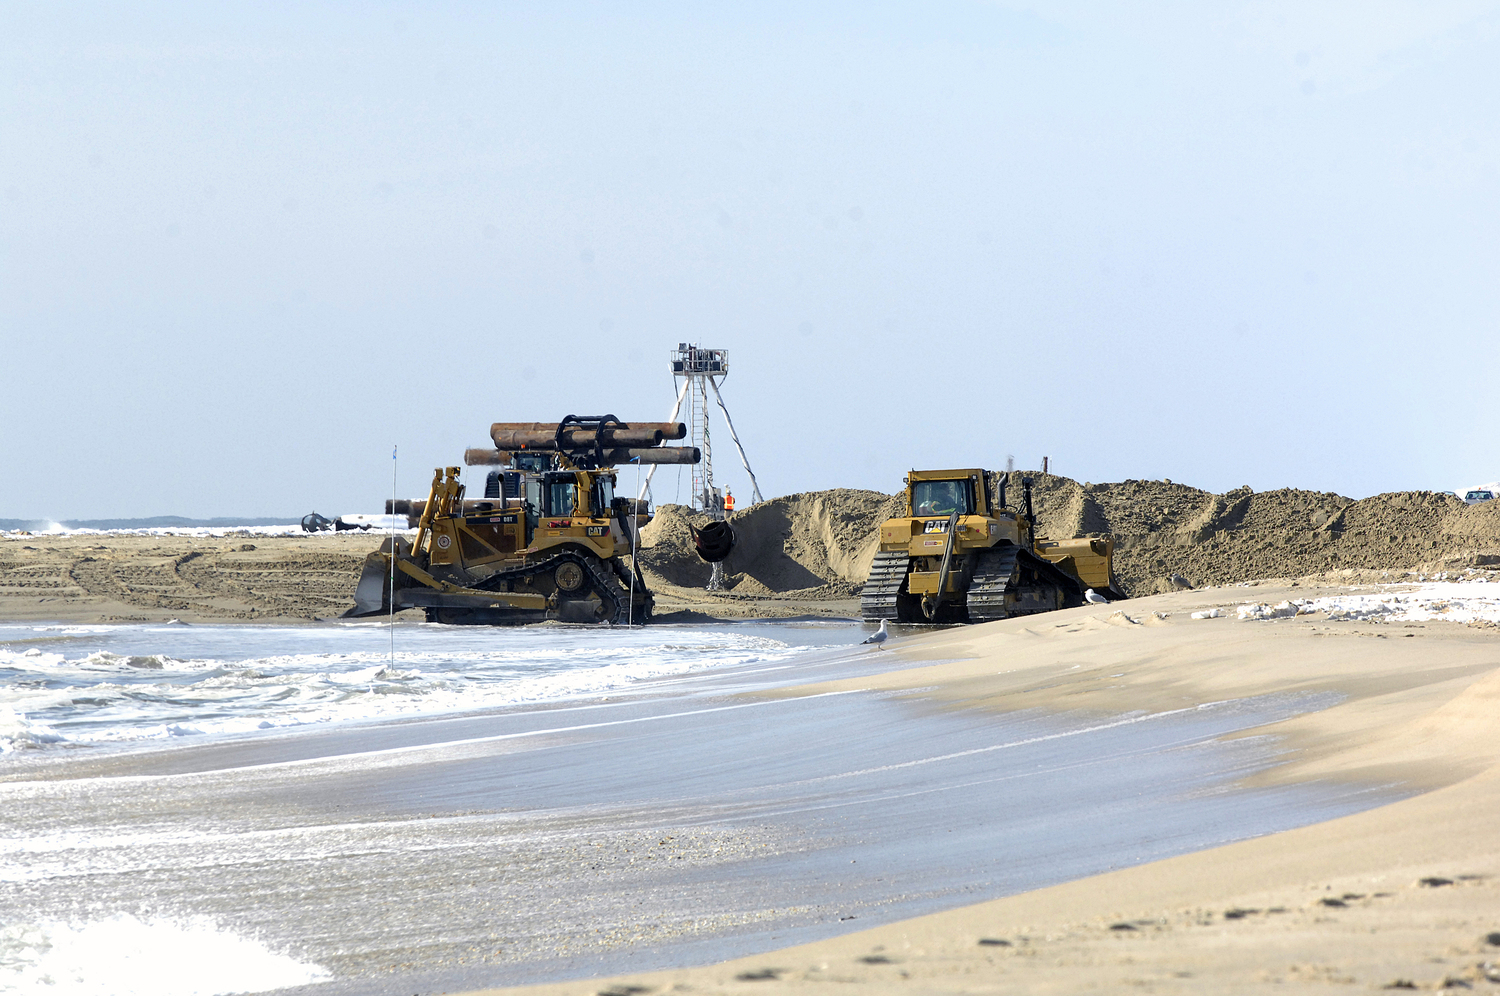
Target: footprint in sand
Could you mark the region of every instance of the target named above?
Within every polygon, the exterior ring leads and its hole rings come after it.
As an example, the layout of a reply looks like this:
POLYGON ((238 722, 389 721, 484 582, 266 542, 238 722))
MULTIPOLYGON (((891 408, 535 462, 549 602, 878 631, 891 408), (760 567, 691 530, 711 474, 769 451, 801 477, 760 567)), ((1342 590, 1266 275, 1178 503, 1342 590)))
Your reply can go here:
POLYGON ((766 968, 740 973, 734 977, 740 981, 776 981, 784 970, 777 968, 766 968))

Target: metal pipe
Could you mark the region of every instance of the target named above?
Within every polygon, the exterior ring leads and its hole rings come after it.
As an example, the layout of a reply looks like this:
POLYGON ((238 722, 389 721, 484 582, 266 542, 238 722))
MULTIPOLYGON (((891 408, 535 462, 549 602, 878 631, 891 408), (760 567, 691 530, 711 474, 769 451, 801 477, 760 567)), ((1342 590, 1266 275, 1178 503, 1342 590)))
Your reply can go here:
POLYGON ((511 452, 490 448, 483 448, 473 447, 465 450, 464 458, 466 466, 502 466, 510 462, 511 452))
POLYGON ((641 448, 624 448, 608 449, 604 451, 604 463, 609 464, 623 464, 637 461, 642 465, 689 465, 698 463, 701 459, 701 451, 696 447, 673 447, 641 448))
MULTIPOLYGON (((636 460, 643 466, 665 465, 688 465, 698 463, 701 459, 701 452, 695 447, 616 447, 603 450, 604 464, 609 465, 625 464, 636 460)), ((501 466, 509 464, 514 454, 510 451, 475 447, 466 449, 464 457, 466 466, 501 466)), ((550 451, 550 447, 535 447, 532 451, 550 451)))
MULTIPOLYGON (((641 422, 625 423, 617 428, 644 431, 661 431, 665 439, 680 439, 686 437, 686 423, 674 421, 664 422, 641 422)), ((556 432, 558 422, 492 422, 492 429, 507 430, 556 432)), ((616 428, 612 425, 606 428, 616 428)))
MULTIPOLYGON (((622 429, 608 428, 598 431, 566 427, 560 435, 565 449, 591 449, 598 445, 608 448, 621 447, 650 447, 660 444, 667 436, 659 429, 622 429)), ((547 430, 511 429, 492 426, 491 438, 497 448, 504 450, 527 449, 553 451, 558 449, 558 432, 556 427, 547 430)))

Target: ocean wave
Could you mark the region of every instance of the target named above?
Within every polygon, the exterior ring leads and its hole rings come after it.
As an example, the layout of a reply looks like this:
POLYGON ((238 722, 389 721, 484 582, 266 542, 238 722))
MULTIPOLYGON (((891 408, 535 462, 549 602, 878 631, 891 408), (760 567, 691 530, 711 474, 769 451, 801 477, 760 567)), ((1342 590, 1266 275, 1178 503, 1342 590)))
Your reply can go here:
MULTIPOLYGON (((429 646, 391 652, 370 647, 383 635, 340 627, 317 631, 312 637, 324 643, 360 645, 347 650, 256 653, 310 638, 293 628, 194 629, 175 638, 187 649, 132 646, 80 647, 78 655, 34 648, 0 650, 0 752, 60 744, 103 744, 233 734, 317 724, 470 711, 620 691, 645 681, 716 667, 788 658, 804 650, 759 634, 704 630, 694 633, 634 630, 621 633, 553 630, 542 636, 517 629, 459 636, 450 629, 417 637, 429 646), (237 659, 209 652, 238 639, 254 641, 249 653, 237 659), (447 641, 471 643, 469 648, 443 646, 447 641)), ((136 644, 159 640, 160 627, 139 627, 110 642, 136 644)))

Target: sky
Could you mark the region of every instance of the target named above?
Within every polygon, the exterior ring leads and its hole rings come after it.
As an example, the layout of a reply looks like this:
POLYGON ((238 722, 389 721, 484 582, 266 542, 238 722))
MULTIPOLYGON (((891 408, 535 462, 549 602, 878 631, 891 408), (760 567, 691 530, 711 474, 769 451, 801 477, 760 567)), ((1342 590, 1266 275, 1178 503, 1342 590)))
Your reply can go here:
MULTIPOLYGON (((0 21, 0 517, 245 516, 378 511, 387 496, 423 497, 434 469, 487 442, 489 423, 611 413, 627 421, 664 420, 676 395, 668 354, 681 341, 730 351, 723 392, 765 496, 841 486, 896 491, 909 468, 1041 466, 1088 483, 1162 477, 1215 491, 1296 487, 1362 497, 1388 490, 1450 489, 1500 476, 1495 414, 1500 374, 1500 2, 1346 3, 569 3, 76 4, 1 1, 0 21)), ((747 502, 751 488, 716 424, 715 477, 747 502)), ((666 467, 652 487, 657 501, 686 500, 687 475, 666 467)))

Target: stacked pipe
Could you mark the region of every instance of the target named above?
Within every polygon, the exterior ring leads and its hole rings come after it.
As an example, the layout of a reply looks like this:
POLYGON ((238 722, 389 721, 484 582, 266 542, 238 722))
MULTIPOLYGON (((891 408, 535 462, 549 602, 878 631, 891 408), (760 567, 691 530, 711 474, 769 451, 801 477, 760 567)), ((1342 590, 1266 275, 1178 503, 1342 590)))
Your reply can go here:
POLYGON ((493 423, 490 433, 495 449, 473 448, 466 450, 465 461, 468 466, 505 465, 516 451, 565 452, 573 453, 586 452, 595 454, 600 464, 613 465, 636 462, 643 465, 696 464, 701 461, 701 451, 696 447, 662 447, 661 442, 686 438, 687 426, 680 422, 648 422, 624 424, 587 420, 585 425, 548 423, 493 423))
POLYGON ((687 428, 684 422, 670 423, 634 423, 626 425, 608 424, 597 426, 565 425, 560 428, 557 423, 492 423, 490 435, 496 447, 502 450, 529 449, 553 450, 560 449, 593 449, 596 445, 606 449, 621 447, 655 447, 664 441, 685 439, 687 428))
MULTIPOLYGON (((643 465, 696 464, 701 460, 701 451, 695 447, 662 447, 658 448, 616 448, 603 450, 605 464, 624 464, 636 461, 643 465)), ((511 451, 483 448, 470 448, 465 450, 465 462, 467 466, 502 466, 508 464, 513 456, 511 451)), ((533 447, 539 451, 551 448, 533 447)))

